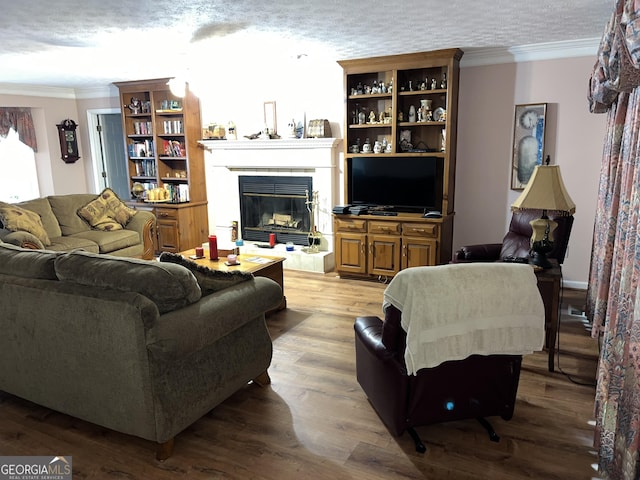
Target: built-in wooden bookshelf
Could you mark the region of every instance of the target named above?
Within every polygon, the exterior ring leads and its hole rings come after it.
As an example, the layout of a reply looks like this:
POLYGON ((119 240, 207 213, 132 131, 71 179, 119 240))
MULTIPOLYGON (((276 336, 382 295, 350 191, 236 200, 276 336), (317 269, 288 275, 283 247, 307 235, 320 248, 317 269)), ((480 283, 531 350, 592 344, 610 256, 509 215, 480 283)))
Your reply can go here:
POLYGON ((121 103, 125 153, 131 196, 128 203, 135 208, 151 210, 158 218, 156 251, 182 251, 199 245, 206 241, 208 230, 207 201, 203 150, 198 144, 202 129, 199 100, 187 87, 184 98, 173 94, 168 84, 169 78, 114 83, 118 88, 121 103))
POLYGON ((376 204, 358 211, 348 210, 334 216, 336 255, 336 268, 339 273, 366 276, 392 276, 402 269, 414 266, 442 264, 450 261, 452 252, 456 157, 459 62, 463 54, 459 48, 435 51, 338 61, 344 70, 345 134, 343 163, 345 204, 361 204, 363 191, 370 197, 386 198, 379 193, 387 189, 397 191, 410 188, 422 192, 431 191, 431 198, 424 200, 428 208, 402 210, 402 205, 394 211, 385 212, 385 204, 376 204), (396 169, 408 178, 422 178, 418 174, 428 162, 434 165, 431 184, 417 185, 413 182, 399 183, 400 174, 393 180, 378 173, 376 188, 356 184, 354 169, 377 171, 396 169), (427 216, 427 210, 438 211, 427 216), (357 196, 354 187, 360 187, 357 196))

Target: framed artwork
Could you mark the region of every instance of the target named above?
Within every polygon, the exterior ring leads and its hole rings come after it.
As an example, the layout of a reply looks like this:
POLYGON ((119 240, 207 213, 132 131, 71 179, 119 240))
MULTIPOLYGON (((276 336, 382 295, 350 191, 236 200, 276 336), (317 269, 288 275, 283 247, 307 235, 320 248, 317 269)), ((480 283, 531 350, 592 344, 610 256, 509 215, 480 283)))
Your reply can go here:
POLYGON ((524 190, 536 166, 542 164, 544 149, 544 143, 547 103, 540 103, 536 104, 520 104, 515 106, 512 167, 511 190, 524 190))

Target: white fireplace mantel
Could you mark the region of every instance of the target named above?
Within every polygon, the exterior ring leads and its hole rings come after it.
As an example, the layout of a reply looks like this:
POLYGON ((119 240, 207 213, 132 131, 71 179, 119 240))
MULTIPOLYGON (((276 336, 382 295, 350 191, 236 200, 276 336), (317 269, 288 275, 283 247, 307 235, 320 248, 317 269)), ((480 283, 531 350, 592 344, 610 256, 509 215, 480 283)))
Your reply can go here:
POLYGON ((323 235, 326 251, 333 252, 333 233, 332 208, 339 203, 340 190, 339 185, 339 164, 342 140, 337 138, 307 138, 309 139, 237 140, 203 140, 199 142, 205 149, 205 164, 209 221, 210 230, 223 238, 229 235, 227 233, 232 221, 241 221, 238 182, 239 176, 247 175, 288 176, 308 176, 312 178, 313 190, 318 192, 318 206, 316 218, 316 226, 323 235))
POLYGON ((296 157, 288 154, 278 155, 276 151, 294 151, 324 149, 328 151, 336 151, 342 142, 342 139, 334 138, 306 138, 308 139, 238 140, 201 140, 199 143, 212 153, 210 161, 212 166, 222 166, 232 168, 245 168, 249 167, 264 168, 310 168, 314 167, 327 168, 337 168, 337 156, 333 154, 329 155, 309 155, 303 163, 296 157), (226 152, 250 152, 255 153, 256 151, 269 152, 267 163, 261 156, 253 154, 249 155, 240 155, 226 154, 226 152))

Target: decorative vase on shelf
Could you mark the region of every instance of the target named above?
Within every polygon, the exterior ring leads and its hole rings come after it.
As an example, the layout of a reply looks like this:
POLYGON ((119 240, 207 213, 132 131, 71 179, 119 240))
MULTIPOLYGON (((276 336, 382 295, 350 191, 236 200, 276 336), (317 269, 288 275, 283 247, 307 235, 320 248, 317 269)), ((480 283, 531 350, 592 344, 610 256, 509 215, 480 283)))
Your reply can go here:
POLYGON ((419 112, 419 121, 424 122, 432 120, 432 114, 431 110, 432 100, 423 99, 420 100, 421 104, 419 112))
POLYGON ((416 122, 416 111, 415 106, 411 105, 409 108, 409 112, 408 119, 409 122, 416 122))
POLYGON ((377 154, 382 152, 382 146, 380 142, 376 140, 374 143, 373 150, 373 152, 377 154))

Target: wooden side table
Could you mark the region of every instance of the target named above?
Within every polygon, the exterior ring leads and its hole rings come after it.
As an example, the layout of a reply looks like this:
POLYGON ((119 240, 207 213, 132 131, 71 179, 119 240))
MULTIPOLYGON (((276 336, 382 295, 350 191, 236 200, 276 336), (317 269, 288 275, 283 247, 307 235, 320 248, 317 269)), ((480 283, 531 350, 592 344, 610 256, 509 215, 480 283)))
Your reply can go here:
POLYGON ((550 259, 553 266, 549 269, 536 271, 538 288, 542 297, 545 309, 545 346, 548 350, 549 355, 548 360, 548 370, 554 373, 555 361, 555 353, 558 330, 561 289, 562 272, 561 267, 555 259, 550 259))

